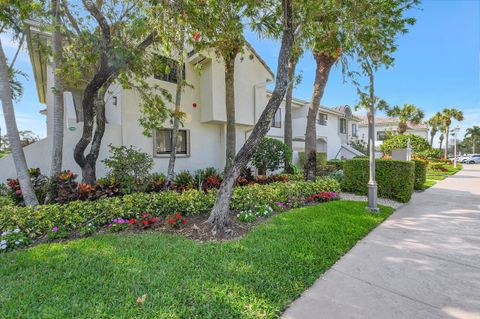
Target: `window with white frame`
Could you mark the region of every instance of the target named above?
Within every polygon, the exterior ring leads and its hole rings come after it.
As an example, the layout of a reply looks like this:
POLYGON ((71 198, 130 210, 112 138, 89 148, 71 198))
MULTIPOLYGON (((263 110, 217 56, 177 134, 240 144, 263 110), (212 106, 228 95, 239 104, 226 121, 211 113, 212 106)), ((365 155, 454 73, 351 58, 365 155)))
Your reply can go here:
MULTIPOLYGON (((163 56, 159 56, 158 59, 159 59, 161 63, 160 62, 161 65, 155 73, 154 76, 155 79, 164 81, 172 83, 177 83, 178 79, 177 78, 177 69, 178 65, 176 60, 168 58, 163 56)), ((185 64, 183 64, 183 78, 185 78, 185 64)))
MULTIPOLYGON (((154 138, 154 155, 159 156, 163 156, 170 155, 172 151, 173 139, 173 129, 160 129, 155 131, 154 138)), ((179 130, 177 136, 176 150, 176 154, 179 155, 189 156, 190 152, 189 148, 190 144, 189 138, 190 138, 188 130, 179 130)))
POLYGON ((328 115, 325 113, 319 113, 318 116, 318 124, 323 126, 327 126, 328 115))
POLYGON ((282 109, 278 108, 272 120, 272 127, 279 128, 281 128, 281 110, 282 109))
POLYGON ((340 118, 339 123, 339 132, 342 134, 347 134, 347 120, 344 118, 340 118))
POLYGON ((358 133, 357 129, 357 125, 356 123, 352 123, 352 135, 353 137, 357 137, 357 131, 358 133))
POLYGON ((380 141, 384 141, 386 138, 386 132, 384 131, 378 131, 377 134, 377 140, 380 141))

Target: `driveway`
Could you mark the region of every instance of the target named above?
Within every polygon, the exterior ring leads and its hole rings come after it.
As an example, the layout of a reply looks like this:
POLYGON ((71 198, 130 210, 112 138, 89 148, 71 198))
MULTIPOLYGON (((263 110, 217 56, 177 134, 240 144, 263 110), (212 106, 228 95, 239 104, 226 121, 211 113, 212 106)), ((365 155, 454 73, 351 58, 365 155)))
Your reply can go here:
POLYGON ((440 182, 423 193, 416 193, 408 204, 401 207, 387 220, 361 241, 328 271, 308 290, 287 309, 282 318, 288 319, 329 318, 422 318, 473 318, 480 319, 480 165, 464 165, 464 170, 440 182))

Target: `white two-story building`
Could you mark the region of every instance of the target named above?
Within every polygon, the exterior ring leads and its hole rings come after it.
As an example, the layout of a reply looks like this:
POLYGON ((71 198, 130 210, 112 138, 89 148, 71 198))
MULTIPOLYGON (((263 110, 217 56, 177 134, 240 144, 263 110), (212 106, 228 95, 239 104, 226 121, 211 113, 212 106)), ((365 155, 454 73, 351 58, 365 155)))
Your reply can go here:
MULTIPOLYGON (((212 53, 207 52, 202 54, 191 54, 184 65, 186 81, 191 85, 184 88, 182 96, 182 111, 186 113, 186 119, 179 135, 177 151, 176 171, 185 170, 193 171, 200 168, 210 167, 223 168, 225 163, 226 112, 225 99, 224 66, 212 53), (200 63, 202 72, 196 71, 200 63)), ((155 164, 154 171, 166 173, 172 142, 172 126, 168 120, 162 129, 156 130, 150 138, 142 134, 143 128, 139 123, 141 112, 141 97, 136 91, 113 84, 109 88, 105 98, 106 104, 106 128, 97 165, 97 176, 106 175, 106 169, 100 160, 109 156, 108 145, 131 145, 153 156, 155 164)), ((237 150, 241 147, 258 120, 268 101, 270 94, 267 90, 267 85, 275 80, 274 74, 253 48, 248 44, 236 60, 235 87, 237 150)), ((42 56, 42 51, 37 48, 38 42, 32 40, 34 36, 49 44, 50 35, 41 31, 37 25, 30 23, 27 33, 28 48, 33 70, 39 101, 47 106, 40 112, 46 116, 47 137, 24 148, 28 166, 40 168, 42 172, 48 173, 50 169, 53 125, 53 70, 48 58, 42 56)), ((349 107, 333 108, 322 107, 319 113, 319 119, 317 127, 318 141, 318 151, 327 153, 329 158, 353 157, 358 154, 348 146, 349 137, 356 134, 359 120, 352 115, 349 107)), ((82 96, 82 87, 67 87, 64 94, 65 112, 65 124, 63 152, 63 169, 68 169, 77 173, 81 172, 73 157, 73 150, 81 135, 83 123, 81 104, 82 96)), ((307 112, 309 103, 295 98, 293 116, 294 151, 303 151, 307 112)), ((162 74, 148 79, 149 83, 159 85, 174 95, 176 84, 175 71, 173 67, 170 74, 162 74)), ((284 109, 283 104, 275 117, 269 136, 283 139, 284 109)), ((0 180, 15 176, 14 164, 11 155, 0 159, 0 180)))

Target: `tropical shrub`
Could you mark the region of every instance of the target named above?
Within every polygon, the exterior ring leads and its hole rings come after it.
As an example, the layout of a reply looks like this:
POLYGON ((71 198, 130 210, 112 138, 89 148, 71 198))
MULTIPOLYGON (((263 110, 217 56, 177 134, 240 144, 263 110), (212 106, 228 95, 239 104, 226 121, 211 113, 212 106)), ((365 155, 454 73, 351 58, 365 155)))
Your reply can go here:
POLYGON ((415 157, 419 158, 428 159, 439 159, 442 157, 443 153, 441 149, 435 148, 431 148, 426 150, 418 152, 415 153, 415 157))
POLYGON ((220 188, 221 180, 222 182, 221 176, 218 170, 213 167, 197 170, 194 175, 195 183, 197 189, 202 190, 206 192, 211 189, 216 189, 220 188))
POLYGON ((109 146, 110 156, 102 161, 103 164, 110 169, 108 175, 114 177, 118 180, 125 176, 129 176, 136 180, 138 179, 142 179, 148 176, 154 164, 152 156, 148 154, 136 149, 132 146, 127 147, 123 145, 119 147, 116 147, 110 144, 109 146))
POLYGON ((57 192, 56 196, 55 201, 59 203, 65 203, 82 198, 89 198, 90 188, 83 185, 79 192, 78 185, 76 181, 77 175, 67 169, 66 171, 60 172, 57 176, 52 179, 52 184, 55 184, 57 192))
POLYGON ((31 239, 27 236, 21 232, 20 228, 17 228, 13 230, 6 230, 0 234, 0 253, 9 251, 14 250, 21 247, 26 246, 31 243, 31 239))
MULTIPOLYGON (((34 207, 28 207, 10 206, 0 207, 0 231, 18 228, 32 238, 44 235, 56 225, 62 225, 68 230, 77 230, 90 223, 94 226, 113 225, 113 220, 121 218, 128 221, 138 217, 137 212, 150 212, 154 218, 178 212, 185 216, 209 211, 213 206, 218 192, 214 189, 206 193, 202 191, 191 189, 181 193, 174 191, 166 191, 158 193, 137 193, 116 197, 103 198, 93 201, 75 201, 65 204, 57 204, 41 205, 34 207)), ((266 185, 257 184, 249 186, 235 188, 232 198, 231 209, 235 211, 239 211, 252 209, 256 206, 267 205, 271 206, 275 201, 286 201, 290 197, 307 197, 322 192, 339 192, 340 188, 339 183, 335 180, 327 178, 319 179, 314 182, 303 181, 282 183, 277 182, 266 185)))
POLYGON ((269 169, 269 171, 274 171, 279 169, 283 167, 285 163, 291 162, 292 153, 290 149, 286 144, 279 140, 271 138, 264 138, 261 143, 258 147, 255 153, 252 158, 252 163, 258 170, 259 175, 265 175, 269 169))
POLYGON ((174 181, 174 185, 173 189, 175 189, 180 192, 194 188, 195 182, 195 180, 188 170, 184 170, 175 175, 174 181))
POLYGON ((401 134, 397 135, 393 135, 389 138, 383 141, 380 147, 385 154, 390 155, 393 149, 399 149, 406 148, 409 140, 414 154, 424 152, 430 150, 431 148, 428 142, 425 138, 412 134, 401 134))
POLYGON ((150 175, 144 180, 145 187, 145 191, 148 192, 160 192, 165 190, 166 182, 166 178, 164 174, 160 173, 154 173, 150 175))
MULTIPOLYGON (((48 191, 48 178, 41 173, 39 168, 31 168, 28 170, 33 189, 37 198, 40 203, 44 202, 46 195, 48 191)), ((7 185, 9 188, 8 194, 17 205, 23 206, 25 205, 19 182, 17 178, 7 179, 7 185)))
MULTIPOLYGON (((378 187, 378 193, 379 197, 390 198, 402 202, 408 202, 413 192, 415 179, 415 164, 410 161, 400 161, 376 159, 376 179, 378 187)), ((341 185, 343 191, 366 195, 369 192, 367 186, 369 178, 369 160, 364 158, 358 158, 345 161, 344 166, 344 177, 341 185)))
POLYGON ((251 209, 245 211, 241 211, 237 216, 238 220, 244 222, 253 222, 259 217, 266 217, 270 216, 273 212, 273 210, 271 206, 267 205, 259 205, 255 206, 251 209))
POLYGON ((424 185, 426 181, 426 177, 427 169, 428 162, 418 159, 412 160, 415 164, 415 176, 414 189, 417 190, 422 190, 424 185))

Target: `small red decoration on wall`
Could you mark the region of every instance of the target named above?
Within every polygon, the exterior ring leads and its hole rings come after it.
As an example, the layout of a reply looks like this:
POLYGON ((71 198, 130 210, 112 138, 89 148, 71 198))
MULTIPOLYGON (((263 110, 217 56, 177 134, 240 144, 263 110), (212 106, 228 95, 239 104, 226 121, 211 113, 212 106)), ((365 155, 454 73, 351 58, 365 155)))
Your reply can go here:
POLYGON ((195 108, 197 107, 197 103, 193 103, 192 105, 194 109, 195 108))

